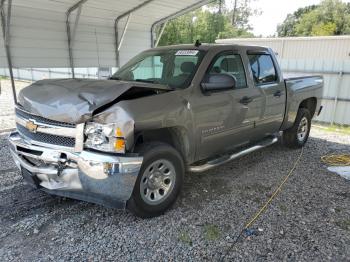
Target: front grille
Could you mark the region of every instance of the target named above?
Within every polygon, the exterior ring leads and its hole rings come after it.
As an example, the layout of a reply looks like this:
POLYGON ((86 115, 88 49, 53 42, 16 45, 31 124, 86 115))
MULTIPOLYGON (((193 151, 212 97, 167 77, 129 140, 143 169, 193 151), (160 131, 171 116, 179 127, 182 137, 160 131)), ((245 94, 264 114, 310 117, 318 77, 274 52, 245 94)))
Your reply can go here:
POLYGON ((74 147, 75 145, 75 138, 61 136, 48 134, 38 132, 34 133, 31 132, 26 128, 21 125, 17 124, 17 129, 20 134, 34 141, 35 141, 47 144, 51 144, 59 146, 68 147, 74 147))
POLYGON ((37 115, 31 114, 25 111, 18 108, 15 109, 16 114, 22 118, 27 119, 31 119, 41 123, 44 124, 56 126, 63 127, 76 127, 76 125, 74 124, 57 121, 48 119, 37 115))

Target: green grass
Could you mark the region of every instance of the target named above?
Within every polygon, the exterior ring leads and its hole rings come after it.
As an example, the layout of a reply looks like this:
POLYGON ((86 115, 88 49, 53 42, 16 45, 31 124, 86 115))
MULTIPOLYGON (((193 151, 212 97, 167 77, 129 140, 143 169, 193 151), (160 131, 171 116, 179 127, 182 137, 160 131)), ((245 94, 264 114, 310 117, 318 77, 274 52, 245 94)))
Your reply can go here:
POLYGON ((259 197, 257 196, 253 198, 252 201, 258 204, 261 204, 262 203, 262 199, 259 197))
POLYGON ((319 128, 325 131, 333 133, 339 133, 343 134, 350 135, 350 126, 333 125, 317 124, 314 126, 317 128, 319 128))
POLYGON ((279 207, 282 212, 285 213, 288 211, 288 207, 286 205, 280 204, 280 206, 279 207))
POLYGON ((8 77, 2 76, 0 76, 0 80, 4 80, 8 79, 8 77))
POLYGON ((346 220, 337 221, 336 224, 339 227, 344 230, 350 231, 350 219, 346 219, 346 220))
POLYGON ((192 246, 192 242, 191 238, 188 233, 183 231, 184 232, 181 232, 178 238, 181 242, 190 246, 192 246))
POLYGON ((339 213, 343 210, 341 208, 337 207, 336 206, 335 211, 337 213, 339 213))
POLYGON ((206 240, 212 241, 216 240, 221 236, 221 232, 218 226, 210 224, 208 224, 204 226, 204 236, 206 240))

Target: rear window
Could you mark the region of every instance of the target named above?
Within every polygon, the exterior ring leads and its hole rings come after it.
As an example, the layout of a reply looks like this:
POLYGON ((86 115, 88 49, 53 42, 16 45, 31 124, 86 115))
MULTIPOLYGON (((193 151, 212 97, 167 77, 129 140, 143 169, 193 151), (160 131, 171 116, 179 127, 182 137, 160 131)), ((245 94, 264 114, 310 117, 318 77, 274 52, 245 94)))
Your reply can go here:
POLYGON ((251 69, 253 74, 254 82, 257 84, 261 84, 272 83, 277 81, 277 73, 272 59, 270 55, 266 54, 250 54, 248 56, 250 63, 251 69))

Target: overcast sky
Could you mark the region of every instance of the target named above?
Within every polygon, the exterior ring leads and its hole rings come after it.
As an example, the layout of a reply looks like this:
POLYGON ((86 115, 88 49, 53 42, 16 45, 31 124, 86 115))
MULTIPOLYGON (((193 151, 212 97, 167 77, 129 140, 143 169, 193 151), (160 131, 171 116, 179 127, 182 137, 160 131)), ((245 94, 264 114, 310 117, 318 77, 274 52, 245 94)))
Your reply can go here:
MULTIPOLYGON (((278 23, 282 23, 288 13, 291 13, 297 10, 298 8, 320 3, 322 0, 257 0, 252 2, 252 7, 260 9, 263 13, 259 16, 251 18, 250 22, 253 28, 253 32, 255 35, 270 36, 275 34, 277 25, 278 23)), ((350 0, 343 0, 343 2, 350 2, 350 0)))

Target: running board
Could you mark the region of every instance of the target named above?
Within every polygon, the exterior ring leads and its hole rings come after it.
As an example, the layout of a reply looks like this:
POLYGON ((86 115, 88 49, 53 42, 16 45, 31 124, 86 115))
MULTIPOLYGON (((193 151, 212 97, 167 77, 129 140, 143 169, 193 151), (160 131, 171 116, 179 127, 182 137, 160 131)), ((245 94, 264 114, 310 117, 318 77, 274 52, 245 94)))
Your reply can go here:
POLYGON ((211 160, 206 163, 202 165, 196 166, 189 166, 188 171, 197 173, 206 171, 213 168, 226 163, 230 161, 246 155, 250 153, 258 150, 271 145, 277 142, 279 138, 275 137, 265 139, 261 141, 257 144, 243 150, 230 155, 221 156, 221 157, 211 160))

